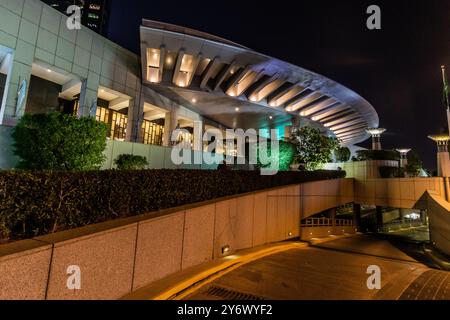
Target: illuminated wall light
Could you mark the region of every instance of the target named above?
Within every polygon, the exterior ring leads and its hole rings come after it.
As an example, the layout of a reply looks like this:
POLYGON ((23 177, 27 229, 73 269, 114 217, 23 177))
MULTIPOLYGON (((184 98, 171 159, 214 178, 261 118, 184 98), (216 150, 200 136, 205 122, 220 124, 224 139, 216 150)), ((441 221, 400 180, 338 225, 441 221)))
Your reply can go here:
POLYGON ((197 101, 197 99, 193 98, 192 101, 192 103, 196 103, 197 101))
POLYGON ((52 71, 53 70, 47 69, 47 73, 51 73, 52 71))
POLYGON ((269 116, 269 119, 272 120, 273 120, 273 116, 269 116))
POLYGON ((240 108, 236 107, 235 110, 237 112, 241 111, 240 110, 240 108))
POLYGON ((166 59, 166 63, 169 64, 173 63, 172 62, 172 60, 170 57, 166 59))
POLYGON ((224 255, 230 252, 231 251, 231 247, 229 245, 225 245, 227 246, 222 247, 222 254, 224 255))

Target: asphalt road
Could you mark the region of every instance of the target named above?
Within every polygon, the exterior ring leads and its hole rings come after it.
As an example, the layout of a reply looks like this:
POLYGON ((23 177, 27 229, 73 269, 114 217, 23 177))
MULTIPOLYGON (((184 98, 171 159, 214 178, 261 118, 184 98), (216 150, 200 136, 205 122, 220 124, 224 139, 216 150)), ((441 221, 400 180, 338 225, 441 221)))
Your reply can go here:
POLYGON ((286 300, 364 300, 379 299, 383 300, 410 299, 450 299, 450 273, 441 271, 433 270, 418 262, 394 246, 389 241, 361 235, 355 237, 338 240, 306 248, 292 250, 264 258, 246 265, 227 274, 209 285, 202 288, 186 299, 193 300, 249 300, 253 299, 286 300), (381 289, 370 290, 367 285, 367 281, 370 275, 366 272, 369 266, 378 266, 381 271, 381 289))

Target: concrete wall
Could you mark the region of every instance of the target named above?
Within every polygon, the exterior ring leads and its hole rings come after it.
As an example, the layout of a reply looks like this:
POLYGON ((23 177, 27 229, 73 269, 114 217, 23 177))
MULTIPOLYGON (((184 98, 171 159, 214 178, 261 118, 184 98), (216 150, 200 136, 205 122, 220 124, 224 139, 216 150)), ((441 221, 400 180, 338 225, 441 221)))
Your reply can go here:
POLYGON ((354 200, 354 179, 339 179, 341 180, 324 181, 302 184, 300 192, 301 196, 301 210, 302 214, 301 219, 303 220, 323 211, 353 202, 354 200))
POLYGON ((428 213, 431 242, 437 249, 448 256, 450 256, 450 203, 443 198, 438 192, 427 192, 422 198, 417 207, 419 209, 426 209, 428 213))
POLYGON ((444 178, 403 178, 401 179, 379 179, 355 180, 354 186, 355 190, 355 202, 359 204, 383 206, 388 207, 408 209, 412 209, 420 199, 426 191, 435 191, 442 197, 445 199, 445 195, 444 178))
POLYGON ((11 244, 0 246, 0 299, 114 299, 119 298, 134 290, 179 271, 223 256, 222 249, 227 245, 231 250, 226 254, 232 254, 237 251, 262 245, 300 237, 300 218, 312 213, 313 208, 322 211, 349 198, 352 192, 350 180, 342 179, 283 187, 171 210, 166 212, 137 217, 119 221, 114 221, 11 244), (81 270, 81 290, 73 291, 67 289, 67 268, 72 265, 79 266, 81 270), (323 200, 332 190, 338 192, 333 199, 321 204, 312 204, 323 200), (315 190, 320 197, 311 196, 311 190, 315 190))

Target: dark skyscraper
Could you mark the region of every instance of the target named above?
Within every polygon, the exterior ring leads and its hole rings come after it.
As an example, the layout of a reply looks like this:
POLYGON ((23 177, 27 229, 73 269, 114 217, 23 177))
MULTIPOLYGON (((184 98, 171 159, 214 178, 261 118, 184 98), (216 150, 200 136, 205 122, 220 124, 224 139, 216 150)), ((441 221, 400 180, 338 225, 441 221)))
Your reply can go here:
POLYGON ((41 0, 45 3, 51 6, 61 12, 67 15, 67 8, 72 5, 78 5, 81 9, 82 15, 81 20, 82 24, 86 26, 96 32, 105 36, 107 35, 109 12, 110 6, 109 4, 110 0, 41 0))

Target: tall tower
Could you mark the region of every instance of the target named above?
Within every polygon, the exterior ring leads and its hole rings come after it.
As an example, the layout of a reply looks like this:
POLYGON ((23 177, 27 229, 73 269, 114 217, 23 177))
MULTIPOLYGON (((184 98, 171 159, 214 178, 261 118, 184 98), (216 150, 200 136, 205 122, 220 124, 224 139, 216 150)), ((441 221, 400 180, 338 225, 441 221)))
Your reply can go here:
POLYGON ((372 137, 372 150, 382 150, 381 141, 381 136, 385 131, 386 133, 386 129, 380 128, 370 128, 366 130, 372 137))

